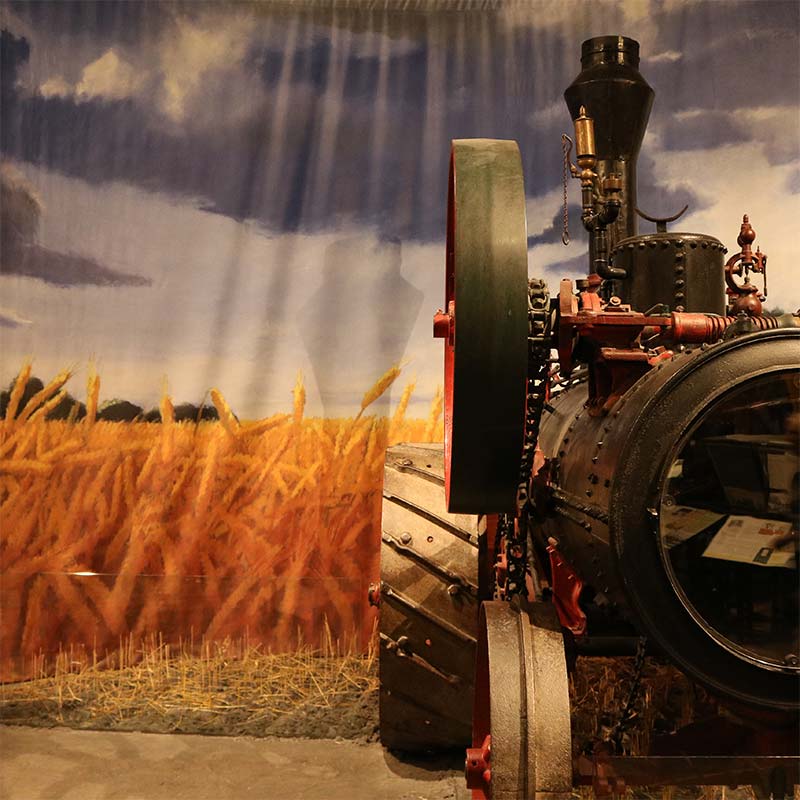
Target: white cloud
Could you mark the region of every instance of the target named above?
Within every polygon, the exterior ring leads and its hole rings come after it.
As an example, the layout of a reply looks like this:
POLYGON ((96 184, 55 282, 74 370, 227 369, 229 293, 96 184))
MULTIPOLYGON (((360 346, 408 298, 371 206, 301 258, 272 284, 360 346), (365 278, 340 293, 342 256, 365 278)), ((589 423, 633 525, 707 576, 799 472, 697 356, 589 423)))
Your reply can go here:
POLYGON ((560 121, 565 125, 565 133, 571 128, 571 122, 569 112, 563 99, 559 98, 557 101, 531 112, 527 115, 526 120, 533 128, 550 125, 555 122, 560 121))
POLYGON ((769 296, 766 306, 777 305, 793 310, 800 308, 800 292, 792 269, 796 259, 795 234, 800 211, 800 195, 788 194, 785 188, 787 181, 800 162, 777 166, 770 165, 763 151, 747 142, 708 150, 674 151, 656 156, 659 181, 671 189, 685 184, 687 175, 691 175, 692 187, 706 207, 695 211, 690 210, 681 222, 681 229, 709 233, 720 239, 733 254, 738 249, 736 242, 743 214, 747 213, 757 234, 756 243, 768 256, 769 296), (747 164, 746 192, 731 191, 731 174, 736 165, 747 164))
MULTIPOLYGON (((80 98, 99 98, 111 100, 118 100, 133 96, 137 93, 143 82, 143 77, 134 66, 119 56, 114 49, 109 49, 99 58, 84 68, 80 80, 75 88, 76 95, 80 98)), ((46 84, 40 89, 44 94, 46 84)))
POLYGON ((227 15, 222 25, 215 15, 208 15, 198 22, 182 17, 176 19, 174 30, 168 30, 158 45, 159 70, 163 77, 159 97, 160 108, 173 122, 181 122, 185 117, 190 103, 203 88, 210 74, 216 71, 230 69, 240 63, 247 49, 252 31, 257 21, 256 14, 227 15))
POLYGON ((74 87, 68 83, 65 79, 57 75, 47 79, 41 86, 40 85, 38 90, 41 95, 47 98, 54 97, 68 97, 74 94, 74 87))
MULTIPOLYGON (((192 117, 193 121, 203 123, 214 117, 229 123, 232 117, 242 113, 242 106, 251 113, 256 100, 262 99, 263 87, 256 69, 245 70, 241 64, 258 30, 259 16, 252 13, 227 13, 223 21, 214 10, 194 18, 175 14, 172 24, 164 26, 159 36, 148 39, 134 49, 118 45, 101 53, 83 53, 90 60, 81 67, 77 78, 45 72, 52 65, 38 57, 30 76, 39 93, 46 97, 75 97, 78 101, 98 98, 106 100, 141 99, 145 108, 156 110, 168 123, 179 124, 192 117)), ((60 63, 69 64, 67 55, 61 55, 60 63)))
POLYGON ((643 58, 642 60, 647 64, 666 63, 673 63, 683 59, 683 53, 675 50, 666 50, 643 58))
MULTIPOLYGON (((551 226, 554 215, 563 209, 563 188, 559 186, 542 196, 526 198, 527 233, 529 237, 540 235, 551 226)), ((579 184, 570 178, 568 188, 569 196, 574 200, 573 189, 579 184)))

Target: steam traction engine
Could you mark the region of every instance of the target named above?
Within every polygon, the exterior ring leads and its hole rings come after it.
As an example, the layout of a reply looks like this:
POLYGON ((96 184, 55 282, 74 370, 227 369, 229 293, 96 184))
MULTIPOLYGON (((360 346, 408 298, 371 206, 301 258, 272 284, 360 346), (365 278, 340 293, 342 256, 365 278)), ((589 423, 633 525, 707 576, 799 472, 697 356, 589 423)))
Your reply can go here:
POLYGON ((575 140, 565 136, 565 238, 567 173, 580 180, 583 224, 589 235, 589 275, 581 281, 563 280, 553 297, 542 280, 528 279, 525 198, 519 150, 513 141, 455 140, 451 152, 446 255, 446 308, 435 315, 434 332, 445 347, 445 450, 407 444, 389 451, 385 476, 381 583, 370 595, 381 608, 381 736, 388 747, 423 749, 468 742, 466 773, 474 798, 566 798, 574 785, 593 785, 598 795, 644 784, 752 784, 759 796, 783 797, 799 779, 800 668, 798 555, 800 392, 800 318, 764 315, 754 275, 766 279, 766 255, 753 249, 755 233, 745 215, 733 256, 712 236, 666 231, 667 220, 655 219, 656 232, 637 235, 636 164, 654 93, 638 71, 638 43, 614 36, 590 39, 582 47, 582 71, 564 94, 575 126, 575 140), (635 686, 612 734, 573 748, 567 669, 581 655, 635 655, 637 677, 648 653, 668 660, 720 701, 721 714, 652 740, 651 753, 631 757, 617 737, 635 695, 635 686))

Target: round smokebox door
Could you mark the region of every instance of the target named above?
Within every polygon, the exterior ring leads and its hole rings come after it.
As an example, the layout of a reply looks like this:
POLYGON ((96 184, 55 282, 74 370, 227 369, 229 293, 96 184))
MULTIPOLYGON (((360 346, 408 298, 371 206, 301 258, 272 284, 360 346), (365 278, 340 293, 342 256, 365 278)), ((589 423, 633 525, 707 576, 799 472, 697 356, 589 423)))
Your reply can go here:
POLYGON ((680 442, 669 465, 660 500, 660 546, 671 582, 686 608, 719 643, 739 657, 765 667, 781 670, 797 668, 800 663, 800 581, 798 574, 798 520, 800 516, 800 460, 798 449, 800 430, 800 371, 783 370, 758 377, 735 387, 705 409, 680 442))

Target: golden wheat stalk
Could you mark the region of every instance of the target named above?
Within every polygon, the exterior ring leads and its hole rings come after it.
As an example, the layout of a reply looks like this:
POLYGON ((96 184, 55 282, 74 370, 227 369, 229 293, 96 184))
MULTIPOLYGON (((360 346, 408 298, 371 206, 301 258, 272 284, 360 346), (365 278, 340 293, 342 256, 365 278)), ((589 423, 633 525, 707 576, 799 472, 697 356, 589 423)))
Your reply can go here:
POLYGON ((356 417, 356 421, 361 417, 366 408, 382 396, 386 391, 394 382, 400 374, 402 368, 398 365, 394 365, 387 370, 364 395, 362 399, 360 409, 356 417))
POLYGON ((24 364, 15 381, 11 391, 5 417, 6 420, 12 420, 15 418, 19 405, 21 399, 30 377, 32 366, 30 360, 24 364))
POLYGON ((53 468, 54 464, 28 459, 17 459, 0 461, 0 474, 17 475, 23 475, 34 474, 45 475, 50 474, 53 468))
POLYGON ((306 402, 306 392, 304 384, 302 371, 298 371, 296 382, 293 391, 293 417, 295 425, 299 426, 302 421, 306 402))
POLYGON ((400 429, 403 423, 410 399, 416 386, 416 380, 412 380, 405 386, 398 405, 392 418, 390 426, 390 438, 400 429))
POLYGON ((217 389, 211 389, 210 395, 213 403, 219 415, 220 420, 224 428, 229 435, 235 438, 238 434, 240 427, 239 423, 221 392, 217 389))
MULTIPOLYGON (((44 420, 49 412, 58 405, 59 405, 66 396, 66 391, 60 391, 41 405, 30 415, 29 420, 30 423, 34 423, 38 420, 44 420)), ((27 411, 27 405, 25 410, 27 411)))
POLYGON ((432 442, 436 431, 436 427, 439 421, 442 412, 444 397, 442 387, 438 386, 433 399, 429 416, 424 435, 424 441, 428 442, 432 442))
POLYGON ((54 379, 28 401, 20 413, 18 419, 20 423, 24 422, 39 409, 39 406, 47 401, 62 388, 72 375, 71 370, 67 369, 58 374, 54 379))
POLYGON ((96 371, 95 363, 91 362, 89 366, 87 378, 87 391, 86 414, 85 421, 87 426, 93 425, 96 419, 99 399, 100 379, 96 371))
POLYGON ((171 461, 173 452, 175 420, 174 419, 174 407, 171 399, 167 393, 165 384, 160 403, 161 426, 161 458, 164 463, 171 461))

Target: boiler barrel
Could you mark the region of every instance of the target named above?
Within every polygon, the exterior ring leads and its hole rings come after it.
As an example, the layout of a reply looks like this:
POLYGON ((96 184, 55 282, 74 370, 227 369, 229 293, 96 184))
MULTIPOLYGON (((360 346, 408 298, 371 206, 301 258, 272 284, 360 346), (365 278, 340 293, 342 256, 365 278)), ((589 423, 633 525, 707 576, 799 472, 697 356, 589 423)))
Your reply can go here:
POLYGON ((549 511, 540 533, 558 539, 560 552, 576 569, 596 601, 628 618, 685 671, 716 692, 751 706, 787 711, 800 709, 800 650, 797 536, 791 532, 799 511, 800 465, 798 458, 800 419, 800 329, 776 330, 749 335, 680 353, 645 374, 604 417, 589 415, 586 385, 571 388, 552 398, 553 412, 542 419, 540 438, 550 482, 549 511))

